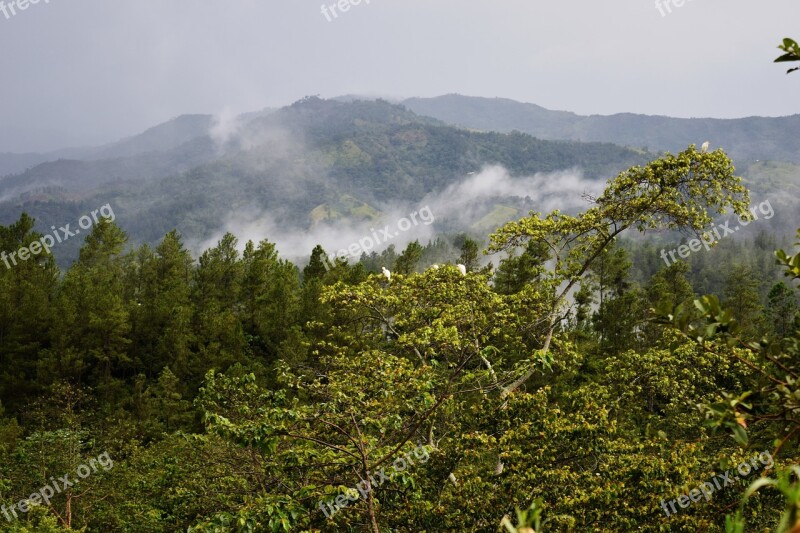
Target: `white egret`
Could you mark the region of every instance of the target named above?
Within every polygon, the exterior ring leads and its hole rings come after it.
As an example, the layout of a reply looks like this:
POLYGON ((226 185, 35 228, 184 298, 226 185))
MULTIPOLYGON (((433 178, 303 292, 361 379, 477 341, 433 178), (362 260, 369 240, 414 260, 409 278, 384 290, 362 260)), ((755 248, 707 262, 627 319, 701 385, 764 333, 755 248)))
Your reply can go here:
POLYGON ((461 264, 458 264, 457 267, 462 276, 465 276, 467 272, 466 269, 465 265, 461 264))
POLYGON ((710 143, 711 142, 707 141, 703 143, 701 148, 703 153, 705 153, 708 151, 710 144, 710 143))
POLYGON ((387 278, 388 281, 391 281, 391 273, 387 268, 383 267, 382 266, 382 271, 383 275, 387 278))

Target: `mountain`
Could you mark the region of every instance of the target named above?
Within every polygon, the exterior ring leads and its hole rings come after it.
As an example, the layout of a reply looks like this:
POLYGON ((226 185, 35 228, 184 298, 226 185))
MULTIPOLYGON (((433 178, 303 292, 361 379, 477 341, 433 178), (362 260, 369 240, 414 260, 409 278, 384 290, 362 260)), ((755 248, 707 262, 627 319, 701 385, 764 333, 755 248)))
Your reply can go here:
POLYGON ((69 148, 47 153, 34 153, 24 154, 0 153, 0 176, 22 173, 40 164, 61 160, 74 160, 85 161, 135 157, 143 154, 169 151, 199 137, 209 135, 214 125, 214 118, 209 115, 183 115, 153 127, 137 135, 131 136, 116 142, 96 147, 69 148))
MULTIPOLYGON (((469 176, 494 165, 503 167, 511 177, 568 170, 589 180, 606 178, 629 166, 649 160, 649 154, 609 144, 542 140, 523 133, 480 133, 450 126, 382 100, 345 102, 308 98, 271 113, 257 114, 222 137, 205 135, 158 152, 146 152, 130 157, 80 161, 64 160, 47 163, 0 181, 0 224, 10 224, 25 210, 37 219, 42 228, 66 223, 106 203, 113 204, 119 224, 132 235, 132 242, 154 242, 175 227, 189 239, 212 239, 232 214, 264 215, 280 222, 281 231, 306 231, 321 224, 320 213, 334 213, 337 218, 383 212, 391 205, 414 205, 430 195, 464 184, 469 176)), ((507 182, 503 191, 483 183, 475 197, 488 197, 487 205, 475 209, 475 223, 495 208, 499 197, 512 197, 509 203, 522 206, 524 197, 537 197, 537 190, 514 189, 507 182)), ((548 195, 562 191, 558 183, 542 184, 548 195)), ((121 147, 107 153, 119 156, 121 147)), ((135 146, 149 146, 142 139, 135 146)), ((265 233, 260 238, 275 238, 265 233)))
POLYGON ((168 150, 160 151, 150 151, 127 157, 118 157, 94 160, 60 159, 39 164, 19 174, 7 176, 0 182, 0 199, 10 199, 43 191, 61 191, 65 194, 89 192, 105 184, 147 180, 186 170, 215 158, 215 143, 208 137, 200 137, 168 150))
POLYGON ((776 118, 756 117, 733 119, 690 118, 686 119, 625 113, 606 116, 596 115, 584 116, 564 111, 552 111, 534 104, 518 102, 510 99, 472 97, 452 94, 433 98, 410 98, 401 103, 416 113, 436 118, 446 123, 483 131, 509 132, 520 131, 542 139, 564 139, 588 142, 605 142, 657 151, 678 151, 691 144, 699 145, 708 139, 714 147, 722 147, 738 164, 765 159, 800 163, 800 115, 776 118))
POLYGON ((90 159, 94 160, 131 157, 151 152, 165 152, 176 148, 199 137, 208 135, 214 125, 214 117, 210 115, 183 115, 148 129, 140 134, 126 138, 108 145, 86 150, 81 154, 72 155, 64 154, 62 158, 71 158, 90 159))
POLYGON ((40 164, 49 160, 58 159, 54 156, 38 153, 0 153, 0 182, 7 175, 21 172, 36 165, 40 164))

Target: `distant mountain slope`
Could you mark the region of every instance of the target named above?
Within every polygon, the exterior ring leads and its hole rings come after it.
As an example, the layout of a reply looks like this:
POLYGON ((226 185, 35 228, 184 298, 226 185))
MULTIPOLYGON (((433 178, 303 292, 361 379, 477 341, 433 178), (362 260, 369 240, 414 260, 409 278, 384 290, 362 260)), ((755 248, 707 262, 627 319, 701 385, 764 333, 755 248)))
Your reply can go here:
MULTIPOLYGON (((513 176, 525 176, 567 169, 580 169, 587 178, 608 178, 621 170, 649 159, 646 153, 609 144, 540 140, 525 134, 480 133, 452 127, 384 101, 341 102, 308 98, 291 106, 255 118, 222 140, 200 137, 171 150, 144 154, 129 158, 94 161, 59 161, 39 166, 19 176, 0 181, 0 195, 9 197, 0 204, 0 224, 12 223, 24 209, 44 224, 62 224, 74 219, 76 214, 112 202, 119 224, 130 232, 133 242, 154 242, 176 227, 189 239, 206 239, 215 234, 233 213, 253 218, 266 212, 285 229, 309 230, 319 219, 319 207, 348 205, 359 207, 350 214, 379 212, 388 205, 414 205, 433 192, 440 192, 489 165, 502 165, 513 176), (15 195, 13 188, 35 183, 41 188, 15 195), (182 165, 191 167, 159 176, 158 172, 182 165)), ((521 190, 510 193, 521 198, 534 192, 521 190)), ((490 187, 475 194, 486 197, 494 194, 490 187)), ((555 183, 548 189, 561 190, 561 185, 555 183)), ((497 202, 493 200, 486 205, 490 211, 497 202)))
POLYGON ((24 166, 25 170, 18 171, 0 178, 0 200, 43 191, 62 190, 66 193, 83 193, 105 184, 132 180, 136 181, 158 178, 177 173, 225 156, 224 143, 250 122, 270 115, 274 110, 267 109, 233 117, 225 124, 219 124, 217 119, 209 115, 183 115, 138 134, 107 145, 89 148, 71 148, 43 154, 0 154, 0 167, 13 168, 24 166))
POLYGON ((729 120, 701 118, 686 119, 630 114, 580 116, 570 112, 548 110, 537 105, 499 98, 485 98, 456 95, 447 95, 434 98, 413 98, 403 101, 403 105, 416 113, 436 118, 450 124, 486 131, 510 132, 516 130, 544 139, 562 139, 605 142, 660 151, 678 151, 693 143, 698 145, 708 139, 714 147, 723 147, 736 161, 773 160, 800 162, 800 115, 779 118, 753 117, 729 120))
POLYGON ((440 191, 487 165, 502 165, 514 175, 525 175, 581 167, 589 178, 607 177, 626 167, 647 160, 643 154, 613 145, 544 141, 522 134, 477 133, 438 124, 387 102, 363 102, 345 103, 315 99, 308 99, 249 124, 247 128, 229 141, 226 150, 239 145, 239 150, 221 160, 197 167, 186 173, 132 188, 122 193, 125 202, 137 213, 134 225, 148 223, 141 233, 148 240, 158 238, 171 228, 177 227, 193 235, 208 236, 232 210, 267 210, 287 228, 307 228, 315 222, 312 213, 319 205, 335 203, 344 195, 375 206, 393 203, 416 203, 433 191, 440 191))
POLYGON ((56 158, 40 153, 0 153, 0 182, 7 175, 19 173, 34 166, 56 158))
POLYGON ((85 151, 79 159, 108 159, 134 156, 151 152, 164 152, 169 151, 197 138, 208 135, 214 124, 214 117, 210 115, 183 115, 176 118, 148 129, 140 134, 126 138, 114 143, 85 151))
POLYGON ((5 177, 0 183, 0 198, 5 200, 45 189, 52 190, 59 189, 67 193, 87 193, 105 184, 129 181, 138 181, 163 177, 167 175, 186 170, 216 158, 217 152, 214 141, 207 137, 201 137, 167 151, 151 151, 128 157, 116 157, 111 159, 87 160, 62 159, 55 161, 42 163, 20 174, 5 177))
POLYGON ((137 135, 131 136, 116 142, 97 147, 69 148, 47 153, 16 154, 8 153, 0 153, 0 176, 21 173, 40 164, 68 159, 81 161, 135 157, 146 153, 170 151, 196 138, 208 135, 214 124, 214 118, 209 115, 183 115, 153 127, 137 135))

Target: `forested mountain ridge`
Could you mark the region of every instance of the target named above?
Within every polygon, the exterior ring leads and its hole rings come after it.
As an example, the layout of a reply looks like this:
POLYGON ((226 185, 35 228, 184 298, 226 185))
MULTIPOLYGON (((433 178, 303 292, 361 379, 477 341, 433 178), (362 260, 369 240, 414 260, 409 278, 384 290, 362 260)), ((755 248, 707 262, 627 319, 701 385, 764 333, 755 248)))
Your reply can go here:
POLYGON ((510 132, 515 130, 527 133, 542 139, 567 139, 588 142, 593 141, 608 142, 624 146, 639 147, 655 152, 678 151, 689 144, 710 140, 713 146, 724 148, 737 164, 747 164, 756 160, 774 160, 800 163, 800 115, 781 117, 751 117, 734 119, 693 118, 689 119, 626 113, 584 116, 570 112, 549 110, 537 105, 501 98, 484 98, 452 94, 433 98, 412 98, 402 101, 403 105, 418 113, 437 118, 447 123, 484 131, 510 132))
POLYGON ((311 213, 317 207, 350 196, 379 209, 391 202, 415 203, 431 192, 440 191, 489 165, 501 165, 513 176, 526 176, 574 168, 588 179, 604 179, 629 166, 647 161, 647 154, 609 144, 538 140, 526 134, 478 133, 448 126, 384 101, 335 102, 311 97, 266 115, 258 115, 222 134, 197 138, 166 151, 142 154, 129 158, 96 161, 60 161, 40 165, 20 175, 0 181, 0 222, 12 223, 23 210, 48 225, 71 220, 82 211, 110 203, 134 242, 154 242, 175 227, 188 239, 205 239, 213 235, 227 215, 238 209, 268 211, 290 228, 307 228, 312 224, 311 213))
POLYGON ((143 132, 109 144, 95 147, 67 148, 47 153, 14 154, 10 153, 0 153, 0 176, 20 173, 39 164, 64 159, 84 161, 132 157, 150 152, 161 152, 173 149, 196 138, 209 134, 215 126, 215 118, 209 115, 183 115, 152 127, 143 132))

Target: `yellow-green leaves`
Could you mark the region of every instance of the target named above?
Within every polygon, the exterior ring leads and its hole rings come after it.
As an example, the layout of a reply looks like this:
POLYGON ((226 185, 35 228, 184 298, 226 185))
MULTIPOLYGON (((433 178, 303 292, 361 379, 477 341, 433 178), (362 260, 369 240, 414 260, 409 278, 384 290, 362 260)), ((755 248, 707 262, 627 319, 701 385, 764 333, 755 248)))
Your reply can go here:
POLYGON ((677 155, 667 154, 643 167, 634 167, 623 172, 609 182, 603 193, 592 201, 592 207, 576 216, 565 215, 555 211, 544 217, 537 213, 504 226, 491 236, 490 252, 498 252, 523 244, 530 240, 546 242, 552 250, 556 263, 555 275, 568 279, 582 273, 586 265, 616 236, 627 229, 634 228, 640 231, 659 229, 686 230, 700 232, 711 223, 713 213, 725 213, 729 209, 742 216, 747 214, 749 196, 739 177, 734 176, 734 166, 721 149, 710 153, 699 151, 693 145, 677 155))
MULTIPOLYGON (((777 47, 785 52, 785 53, 774 60, 775 63, 784 62, 795 62, 800 61, 800 45, 794 40, 790 38, 784 38, 782 44, 777 47)), ((787 70, 787 74, 800 69, 800 67, 795 67, 787 70)))

